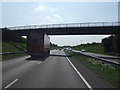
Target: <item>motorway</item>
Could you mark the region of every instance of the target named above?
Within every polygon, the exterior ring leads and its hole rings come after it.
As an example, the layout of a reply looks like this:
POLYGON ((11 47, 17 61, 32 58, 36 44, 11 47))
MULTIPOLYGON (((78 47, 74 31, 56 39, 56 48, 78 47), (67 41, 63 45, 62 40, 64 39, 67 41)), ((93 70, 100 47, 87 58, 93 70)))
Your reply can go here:
MULTIPOLYGON (((31 58, 30 56, 26 56, 11 60, 7 61, 8 62, 3 62, 3 82, 3 89, 8 88, 89 88, 92 90, 92 88, 96 88, 91 82, 90 84, 88 80, 87 82, 86 79, 76 68, 65 54, 63 50, 51 50, 50 54, 52 54, 48 57, 44 58, 31 58)), ((88 77, 88 79, 87 80, 91 79, 94 84, 98 85, 97 87, 109 88, 109 84, 107 87, 107 84, 101 80, 97 78, 95 80, 96 75, 92 74, 88 77), (92 75, 93 75, 95 76, 91 76, 92 75), (90 78, 92 77, 92 79, 90 78)), ((87 74, 88 71, 86 70, 84 70, 86 74, 87 74)))

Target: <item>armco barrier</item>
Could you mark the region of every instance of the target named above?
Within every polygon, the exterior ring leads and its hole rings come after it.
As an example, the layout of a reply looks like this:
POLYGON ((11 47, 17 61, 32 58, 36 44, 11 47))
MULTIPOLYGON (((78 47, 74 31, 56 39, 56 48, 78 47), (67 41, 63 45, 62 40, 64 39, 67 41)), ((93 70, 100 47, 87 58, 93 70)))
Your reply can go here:
POLYGON ((117 62, 112 61, 105 59, 93 56, 87 55, 85 55, 85 54, 78 51, 72 50, 72 52, 79 54, 80 54, 87 57, 92 58, 95 60, 99 60, 100 61, 104 64, 107 63, 105 64, 110 64, 116 67, 118 67, 119 66, 120 68, 120 64, 119 61, 117 62))

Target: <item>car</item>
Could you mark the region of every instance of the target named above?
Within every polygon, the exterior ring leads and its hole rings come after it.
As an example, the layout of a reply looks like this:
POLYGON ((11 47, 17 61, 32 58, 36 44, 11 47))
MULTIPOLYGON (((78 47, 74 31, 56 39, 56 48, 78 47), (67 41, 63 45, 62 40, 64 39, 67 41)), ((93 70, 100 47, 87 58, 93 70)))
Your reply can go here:
POLYGON ((59 50, 62 50, 62 48, 59 48, 59 50))
POLYGON ((84 49, 80 50, 83 52, 86 52, 86 50, 84 49))

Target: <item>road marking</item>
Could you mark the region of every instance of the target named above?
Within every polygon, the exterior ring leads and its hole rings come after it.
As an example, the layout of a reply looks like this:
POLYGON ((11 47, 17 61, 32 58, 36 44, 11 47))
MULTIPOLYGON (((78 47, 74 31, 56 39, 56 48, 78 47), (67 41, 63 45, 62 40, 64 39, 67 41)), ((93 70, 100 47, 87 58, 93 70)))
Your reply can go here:
POLYGON ((69 62, 75 70, 79 76, 84 82, 89 89, 92 90, 93 90, 92 86, 88 83, 82 75, 72 63, 69 59, 70 58, 66 57, 69 62))
POLYGON ((40 61, 36 64, 40 64, 42 62, 40 61))
POLYGON ((8 88, 16 82, 19 80, 17 79, 15 79, 15 80, 6 86, 5 88, 8 88))

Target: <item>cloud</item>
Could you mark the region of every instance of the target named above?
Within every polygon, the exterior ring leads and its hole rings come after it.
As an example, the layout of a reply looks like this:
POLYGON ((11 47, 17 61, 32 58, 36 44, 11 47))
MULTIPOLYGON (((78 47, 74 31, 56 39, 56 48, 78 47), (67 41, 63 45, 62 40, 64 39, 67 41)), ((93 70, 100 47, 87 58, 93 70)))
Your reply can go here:
POLYGON ((57 21, 51 16, 45 16, 44 19, 45 21, 52 22, 57 21))
POLYGON ((60 15, 56 14, 54 14, 54 18, 61 20, 62 18, 60 15))
POLYGON ((63 18, 64 17, 58 14, 54 14, 52 15, 47 15, 43 17, 42 18, 38 23, 38 24, 42 25, 51 24, 55 24, 66 23, 70 22, 68 23, 73 23, 74 22, 74 18, 73 17, 69 17, 63 18))
POLYGON ((40 12, 38 11, 50 12, 55 12, 57 8, 52 8, 54 7, 47 6, 43 4, 40 5, 35 8, 35 11, 40 12))
POLYGON ((62 21, 62 17, 60 15, 56 14, 55 14, 51 16, 46 16, 45 15, 44 20, 51 23, 57 23, 62 21))
POLYGON ((38 23, 41 24, 56 24, 63 23, 67 22, 65 23, 69 22, 73 22, 74 20, 75 19, 71 16, 65 14, 65 17, 62 10, 64 9, 61 7, 54 6, 50 6, 44 3, 43 4, 39 4, 35 9, 36 13, 37 11, 37 17, 38 15, 39 19, 38 23), (42 11, 42 15, 41 13, 42 11))
POLYGON ((43 5, 39 5, 39 6, 35 8, 35 11, 43 11, 47 8, 43 5))
POLYGON ((67 18, 71 21, 75 19, 73 17, 69 17, 67 18))
POLYGON ((45 25, 49 23, 43 21, 39 21, 38 24, 41 25, 45 25))
POLYGON ((63 22, 63 18, 58 14, 54 14, 52 15, 48 15, 43 17, 38 23, 40 25, 53 24, 62 23, 63 22))

